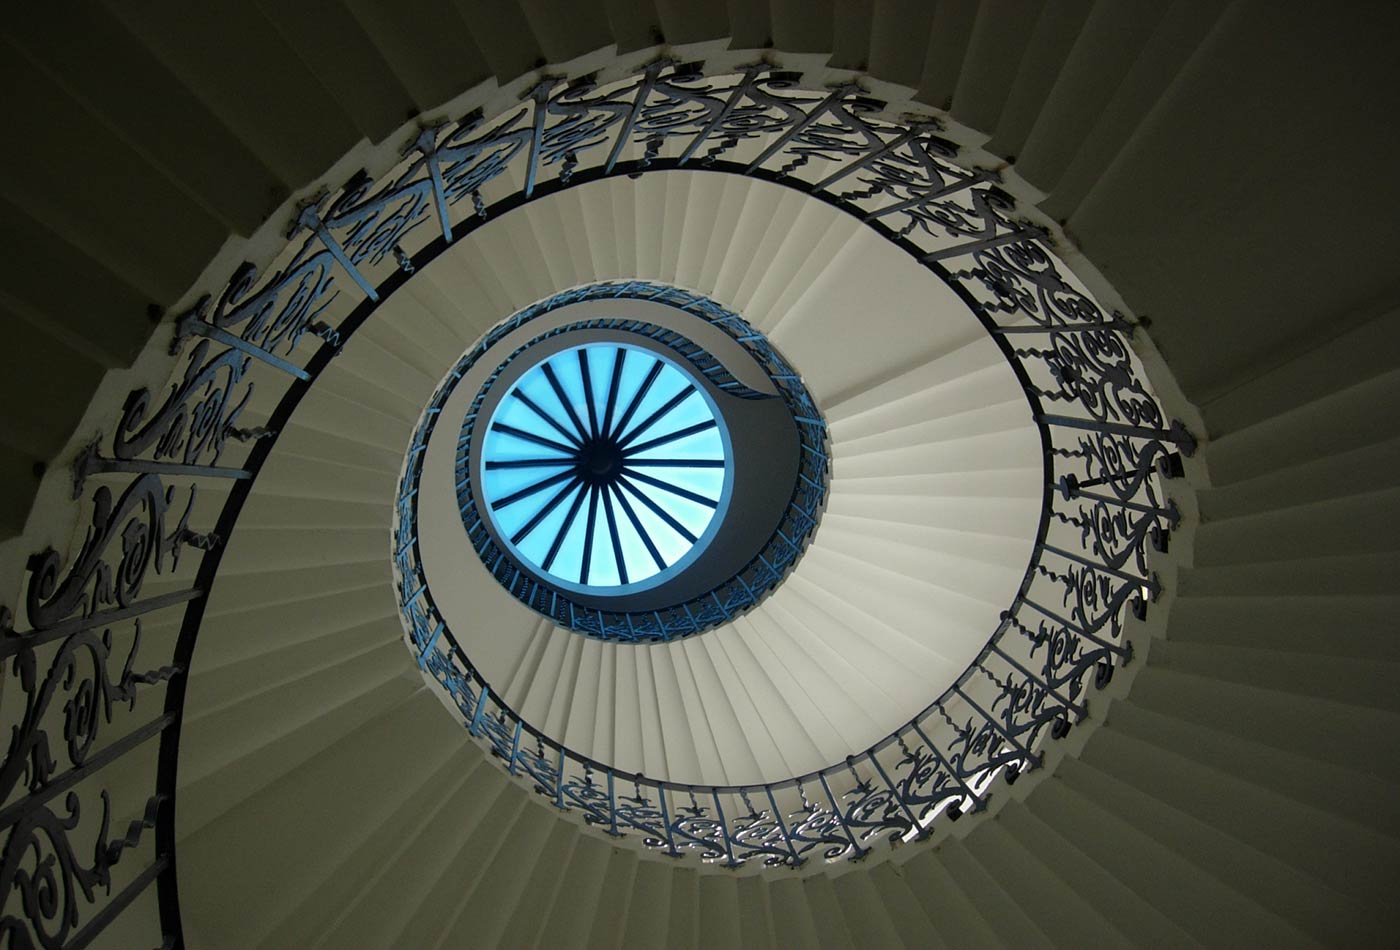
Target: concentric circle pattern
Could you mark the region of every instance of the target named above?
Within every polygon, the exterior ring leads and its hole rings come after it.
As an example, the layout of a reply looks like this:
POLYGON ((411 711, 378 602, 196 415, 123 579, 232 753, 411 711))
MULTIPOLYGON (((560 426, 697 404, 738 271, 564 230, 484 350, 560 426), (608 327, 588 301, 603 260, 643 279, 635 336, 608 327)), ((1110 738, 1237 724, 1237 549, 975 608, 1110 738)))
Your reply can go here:
POLYGON ((574 347, 544 359, 518 379, 491 416, 481 453, 482 489, 493 524, 516 556, 562 588, 618 594, 655 585, 679 572, 701 554, 722 517, 733 473, 724 418, 693 376, 667 357, 630 345, 598 343, 574 347))
MULTIPOLYGON (((718 627, 760 603, 780 585, 808 547, 825 506, 830 463, 827 425, 800 376, 759 329, 700 294, 640 280, 578 286, 525 308, 487 332, 448 372, 425 412, 415 439, 425 453, 440 420, 452 420, 453 487, 462 529, 450 558, 458 560, 464 539, 492 577, 516 599, 559 627, 601 639, 634 643, 674 640, 718 627)), ((416 462, 403 472, 399 533, 408 554, 425 546, 418 519, 423 470, 416 462)), ((427 528, 427 546, 435 548, 438 531, 427 528)))

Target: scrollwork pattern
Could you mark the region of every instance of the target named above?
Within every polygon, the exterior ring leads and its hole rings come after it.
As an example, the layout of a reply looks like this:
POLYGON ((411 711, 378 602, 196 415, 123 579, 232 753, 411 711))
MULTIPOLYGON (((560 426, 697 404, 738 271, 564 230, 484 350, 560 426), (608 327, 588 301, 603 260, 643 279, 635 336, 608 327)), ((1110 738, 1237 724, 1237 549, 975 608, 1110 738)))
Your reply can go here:
POLYGON ((159 409, 151 412, 152 395, 148 389, 134 390, 128 398, 113 440, 113 454, 117 459, 130 460, 146 454, 155 459, 175 459, 184 465, 212 464, 217 462, 230 435, 237 431, 236 423, 252 392, 250 385, 240 386, 252 358, 231 347, 210 357, 211 341, 203 339, 191 352, 184 376, 174 385, 159 409))
MULTIPOLYGON (((1020 217, 995 170, 970 166, 930 116, 893 120, 856 83, 815 91, 796 73, 757 63, 729 76, 706 76, 701 64, 657 60, 618 84, 545 75, 516 106, 489 120, 479 112, 417 130, 397 168, 377 181, 362 173, 303 206, 288 231, 289 245, 268 274, 246 263, 176 320, 175 350, 193 344, 165 394, 141 389, 129 395, 111 431, 111 458, 101 458, 95 442, 75 465, 78 487, 90 499, 91 523, 69 563, 52 549, 30 558, 21 632, 7 610, 0 614, 0 649, 24 698, 0 772, 12 822, 0 865, 0 946, 49 947, 67 943, 110 882, 110 867, 164 816, 162 788, 121 838, 108 841, 109 802, 104 791, 97 849, 85 859, 73 845, 81 807, 76 791, 53 792, 66 771, 91 767, 120 706, 132 704, 139 688, 183 675, 172 661, 136 673, 139 622, 120 674, 111 670, 115 622, 203 595, 196 588, 143 599, 149 576, 174 569, 185 546, 212 551, 220 539, 189 527, 197 486, 206 477, 255 477, 258 452, 241 468, 213 470, 236 442, 276 435, 265 427, 239 428, 256 360, 295 380, 314 383, 314 362, 294 362, 296 345, 310 334, 334 353, 358 324, 328 325, 330 307, 345 292, 355 304, 378 299, 373 279, 391 259, 401 280, 446 245, 506 208, 584 178, 679 168, 710 168, 787 183, 836 204, 892 237, 957 289, 1028 379, 1027 397, 1047 445, 1047 524, 1023 595, 1010 605, 977 668, 880 745, 791 784, 702 791, 615 773, 541 736, 500 701, 444 628, 416 562, 412 498, 398 498, 394 564, 409 642, 418 660, 494 756, 548 800, 611 832, 639 835, 647 848, 729 864, 753 861, 774 868, 861 858, 869 841, 924 836, 935 817, 984 808, 998 773, 1010 779, 1038 761, 1038 746, 1083 716, 1089 685, 1101 687, 1133 653, 1124 631, 1128 614, 1141 614, 1159 588, 1151 563, 1179 519, 1164 485, 1196 443, 1180 423, 1168 420, 1143 379, 1124 318, 1106 313, 1068 276, 1042 229, 1020 217), (96 472, 127 475, 120 485, 83 482, 96 472), (438 250, 413 251, 432 230, 438 250), (62 740, 44 730, 49 720, 62 721, 62 740), (742 800, 726 818, 720 802, 742 800), (41 662, 36 646, 57 643, 41 662), (830 802, 807 792, 820 783, 830 802)), ((763 560, 705 600, 631 620, 635 637, 666 639, 722 622, 753 602, 742 588, 775 584, 801 553, 824 503, 825 427, 804 421, 810 467, 763 560)), ((739 337, 751 332, 741 318, 676 291, 622 282, 613 293, 669 294, 739 337)), ((817 406, 800 386, 785 387, 796 417, 818 420, 817 406)), ((755 354, 776 381, 799 379, 775 350, 755 354)), ((616 619, 585 611, 577 626, 602 635, 616 619)), ((557 296, 553 305, 591 293, 578 288, 557 296)), ((479 354, 513 328, 489 332, 479 354)), ((421 439, 410 452, 409 471, 421 463, 421 439)))
MULTIPOLYGON (((477 217, 490 217, 480 189, 515 162, 529 198, 545 169, 558 168, 557 186, 586 170, 634 174, 655 168, 712 167, 793 182, 824 195, 913 246, 920 259, 958 287, 1025 372, 1027 395, 1047 437, 1047 536, 1040 541, 1024 595, 1009 607, 987 653, 952 690, 882 744, 818 776, 832 807, 813 802, 802 789, 799 810, 754 809, 749 792, 773 794, 767 785, 734 791, 745 805, 726 818, 717 792, 658 785, 634 775, 635 795, 614 796, 611 771, 554 745, 502 705, 454 646, 429 647, 430 629, 441 623, 427 595, 406 607, 412 643, 467 715, 480 695, 499 711, 477 728, 496 755, 530 778, 538 792, 611 832, 640 832, 647 847, 714 861, 795 867, 813 853, 828 861, 860 858, 868 840, 924 837, 934 817, 984 809, 992 779, 1038 765, 1044 735, 1060 736, 1087 714, 1086 685, 1101 687, 1132 651, 1124 635, 1124 613, 1139 613, 1156 588, 1150 554, 1161 549, 1178 516, 1161 488, 1176 453, 1194 446, 1178 423, 1169 424, 1143 380, 1128 339, 1132 329, 1119 314, 1107 314, 1064 273, 1042 229, 1021 219, 994 171, 962 166, 934 118, 892 122, 880 115, 883 105, 850 83, 817 93, 802 88, 801 76, 757 64, 732 77, 705 77, 697 65, 657 60, 632 79, 610 85, 546 78, 517 107, 492 125, 473 115, 446 133, 424 131, 418 143, 423 162, 438 169, 448 205, 470 197, 477 217), (512 724, 535 736, 522 744, 512 724)), ((768 558, 741 571, 739 583, 678 609, 629 618, 628 636, 663 638, 721 622, 750 603, 742 590, 777 583, 813 528, 823 497, 819 477, 797 490, 800 501, 776 533, 768 558)), ((641 293, 678 304, 742 335, 748 332, 741 318, 670 289, 623 282, 602 293, 641 293)), ((399 508, 397 565, 405 597, 421 587, 411 527, 412 497, 406 490, 399 508)), ((495 328, 463 359, 477 359, 534 314, 600 293, 586 286, 561 293, 495 328)), ((569 614, 566 623, 587 634, 606 635, 614 619, 594 609, 569 614)), ((507 557, 491 555, 485 564, 514 588, 523 582, 507 557)), ((775 351, 758 356, 774 380, 797 376, 775 351)), ((793 392, 794 416, 818 416, 809 396, 793 392)), ((546 612, 559 601, 521 588, 522 598, 546 612)), ((487 541, 480 520, 464 519, 474 544, 487 541)), ((412 456, 404 486, 414 484, 412 456)))
POLYGON ((102 811, 91 855, 85 859, 76 849, 72 839, 81 821, 80 796, 72 790, 65 794, 61 811, 42 805, 21 815, 11 829, 0 857, 0 896, 4 908, 19 909, 24 916, 11 912, 0 914, 0 943, 11 950, 62 949, 77 932, 85 909, 99 901, 99 889, 110 890, 113 870, 125 851, 137 845, 145 829, 155 826, 165 796, 155 795, 148 800, 143 815, 129 824, 127 832, 115 842, 109 838, 111 811, 110 795, 104 790, 100 795, 102 811), (13 908, 12 897, 17 898, 19 908, 13 908))
POLYGON ((36 656, 33 650, 22 650, 12 659, 14 679, 24 696, 24 710, 18 723, 11 727, 11 736, 0 771, 0 802, 7 801, 20 784, 32 795, 47 786, 59 767, 45 723, 54 704, 62 697, 62 733, 69 768, 82 768, 104 725, 112 723, 114 708, 123 702, 133 709, 138 686, 167 680, 178 671, 170 664, 138 673, 133 669, 142 638, 138 619, 128 655, 115 683, 109 671, 113 637, 110 627, 98 634, 95 629, 80 630, 66 638, 52 659, 41 682, 38 677, 36 656))
POLYGON ((176 567, 184 544, 206 547, 215 539, 192 531, 188 524, 198 488, 190 486, 188 500, 174 528, 166 531, 166 518, 176 497, 175 485, 166 486, 157 474, 145 474, 133 480, 114 503, 110 487, 101 484, 93 494, 91 525, 78 554, 64 571, 62 556, 52 548, 31 557, 28 568, 32 575, 25 595, 28 621, 35 630, 50 628, 77 612, 89 617, 105 606, 130 607, 136 602, 149 570, 162 573, 168 564, 176 567), (115 542, 119 544, 118 552, 109 550, 115 542))

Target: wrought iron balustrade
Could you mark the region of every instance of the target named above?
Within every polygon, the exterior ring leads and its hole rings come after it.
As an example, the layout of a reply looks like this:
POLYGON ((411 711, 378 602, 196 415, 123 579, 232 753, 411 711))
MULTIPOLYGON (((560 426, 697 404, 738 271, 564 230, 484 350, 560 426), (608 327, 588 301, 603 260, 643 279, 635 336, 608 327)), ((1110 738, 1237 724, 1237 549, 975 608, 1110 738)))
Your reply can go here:
POLYGON ((1045 735, 1060 735, 1087 714, 1087 693, 1132 656, 1123 623, 1158 594, 1149 552, 1163 548, 1178 516, 1161 483, 1195 447, 1187 430, 1164 416, 1128 346, 1129 325, 1097 305, 1056 257, 1045 232, 1020 218, 992 171, 960 166, 935 117, 890 121, 856 84, 806 90, 799 74, 757 64, 736 75, 706 76, 699 64, 656 61, 628 80, 601 87, 588 77, 543 79, 518 106, 495 118, 477 114, 417 133, 399 167, 378 182, 361 175, 303 208, 269 274, 247 264, 176 322, 181 371, 162 394, 140 389, 113 411, 113 428, 78 459, 73 480, 91 527, 68 561, 48 550, 30 560, 21 605, 0 617, 0 652, 11 674, 4 700, 12 735, 0 771, 0 816, 6 839, 0 859, 0 946, 82 946, 156 882, 166 947, 181 945, 174 815, 178 752, 187 672, 223 547, 280 431, 339 348, 411 274, 468 232, 527 201, 591 179, 669 169, 704 169, 777 181, 854 215, 947 281, 995 337, 1022 382, 1046 449, 1045 507, 1038 542, 1022 588, 981 656, 946 694, 873 748, 819 772, 768 785, 724 789, 685 787, 617 773, 550 742, 502 705, 415 592, 414 564, 399 573, 421 662, 452 696, 472 733, 541 794, 608 832, 640 835, 648 848, 734 865, 754 861, 773 866, 860 857, 880 840, 922 836, 936 817, 982 809, 998 773, 1009 779, 1040 762, 1045 735), (147 755, 149 786, 138 791, 106 782, 109 766, 147 755), (257 425, 243 425, 255 377, 271 410, 257 425), (200 504, 200 486, 219 486, 219 506, 200 504))

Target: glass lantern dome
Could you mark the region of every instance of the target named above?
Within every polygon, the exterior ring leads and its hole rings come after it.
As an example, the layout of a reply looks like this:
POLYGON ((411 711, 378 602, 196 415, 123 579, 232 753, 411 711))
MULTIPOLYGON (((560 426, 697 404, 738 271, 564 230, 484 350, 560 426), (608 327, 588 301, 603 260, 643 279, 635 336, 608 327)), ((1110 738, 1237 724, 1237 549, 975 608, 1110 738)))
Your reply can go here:
POLYGON ((597 342, 557 351, 526 370, 497 404, 488 423, 481 456, 481 490, 496 533, 518 559, 563 590, 620 595, 650 588, 674 576, 701 554, 723 519, 733 479, 729 434, 722 414, 692 372, 655 351, 616 342, 597 342))

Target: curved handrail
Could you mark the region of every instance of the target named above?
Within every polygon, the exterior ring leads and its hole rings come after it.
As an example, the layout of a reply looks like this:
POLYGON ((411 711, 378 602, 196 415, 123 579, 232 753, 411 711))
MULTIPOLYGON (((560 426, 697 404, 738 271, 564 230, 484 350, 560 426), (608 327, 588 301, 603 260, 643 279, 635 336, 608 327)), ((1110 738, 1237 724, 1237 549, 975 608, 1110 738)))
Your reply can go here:
POLYGON ((1127 322, 1102 312, 1056 260, 1041 230, 1014 217, 1014 206, 990 172, 960 168, 935 119, 888 122, 875 116, 881 106, 851 83, 822 91, 802 90, 800 74, 755 65, 736 75, 705 78, 699 65, 657 60, 628 80, 600 89, 589 78, 541 80, 517 107, 489 123, 479 114, 420 132, 400 166, 378 182, 359 175, 338 192, 303 206, 272 274, 239 267, 216 299, 205 298, 175 322, 185 368, 161 399, 147 389, 131 393, 109 438, 96 440, 74 465, 75 497, 86 495, 91 524, 79 551, 67 563, 52 549, 31 557, 22 604, 0 612, 0 660, 11 661, 12 736, 0 769, 0 824, 7 836, 0 867, 0 937, 17 946, 85 943, 157 880, 166 944, 181 943, 173 809, 186 675, 223 548, 278 433, 340 346, 410 274, 474 227, 532 199, 590 179, 667 168, 708 168, 781 182, 852 213, 942 277, 975 312, 1006 354, 1026 391, 1047 450, 1046 510, 1033 563, 996 639, 953 689, 960 708, 979 710, 979 721, 953 722, 947 697, 862 756, 786 784, 733 789, 679 788, 656 782, 657 799, 617 794, 618 774, 557 748, 553 770, 541 747, 523 748, 524 725, 480 688, 466 721, 514 769, 609 831, 637 830, 650 846, 675 854, 688 849, 716 861, 794 865, 815 849, 828 859, 860 856, 872 837, 922 835, 936 813, 983 807, 987 784, 1000 769, 1036 764, 1039 736, 1085 716, 1083 692, 1132 655, 1121 630, 1124 610, 1142 611, 1159 587, 1147 564, 1149 546, 1163 547, 1177 514, 1158 484, 1195 445, 1182 425, 1167 420, 1143 381, 1126 340, 1127 322), (159 736, 160 750, 148 795, 87 780, 159 736), (173 656, 139 663, 142 624, 159 623, 183 614, 173 656), (255 375, 281 393, 262 424, 243 426, 255 375), (161 712, 133 724, 119 712, 163 685, 161 712), (200 484, 233 485, 218 512, 195 508, 200 484), (512 165, 525 186, 493 201, 485 197, 512 165), (922 727, 943 722, 955 743, 941 747, 922 727), (136 816, 116 838, 109 830, 113 809, 136 816), (112 872, 135 853, 150 859, 139 873, 112 872), (296 348, 307 337, 322 341, 308 360, 296 348), (849 793, 831 787, 842 773, 853 778, 849 793), (153 825, 154 848, 141 845, 153 825))
MULTIPOLYGON (((622 611, 576 606, 568 594, 529 580, 516 583, 520 567, 488 531, 472 494, 467 468, 467 437, 487 391, 512 358, 533 344, 529 342, 505 358, 493 357, 495 365, 468 411, 457 448, 457 496, 469 539, 489 571, 520 599, 563 626, 597 638, 623 642, 664 641, 683 637, 714 627, 753 607, 778 585, 797 562, 815 532, 826 501, 829 470, 827 425, 801 378, 769 341, 739 316, 699 294, 644 281, 633 280, 596 283, 569 289, 525 308, 493 327, 453 366, 423 412, 408 449, 395 512, 396 564, 400 576, 418 575, 417 510, 423 458, 441 412, 461 379, 504 338, 537 318, 573 304, 602 299, 629 299, 657 302, 692 314, 736 342, 766 375, 788 410, 797 433, 799 456, 792 490, 775 527, 760 549, 729 578, 675 606, 655 611, 622 611)), ((601 318, 557 327, 540 337, 581 329, 622 329, 664 341, 674 337, 699 353, 729 379, 719 387, 740 395, 759 396, 728 375, 720 362, 692 342, 663 327, 601 318)), ((406 603, 400 602, 407 619, 414 621, 406 603)), ((410 586, 426 591, 426 582, 410 586)))

